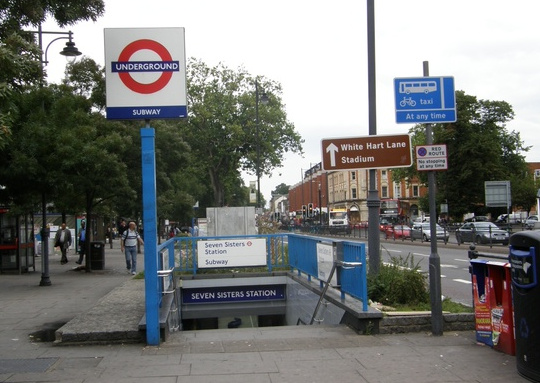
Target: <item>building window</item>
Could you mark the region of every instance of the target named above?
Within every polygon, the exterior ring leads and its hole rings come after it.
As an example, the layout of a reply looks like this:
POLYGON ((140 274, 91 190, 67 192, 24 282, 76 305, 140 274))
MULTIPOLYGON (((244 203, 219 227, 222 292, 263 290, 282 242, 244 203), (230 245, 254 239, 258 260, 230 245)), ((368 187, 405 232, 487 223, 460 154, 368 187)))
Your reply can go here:
POLYGON ((381 190, 381 194, 382 198, 388 198, 388 187, 386 186, 382 186, 381 190))
POLYGON ((354 180, 356 179, 356 171, 351 171, 351 179, 354 180))
POLYGON ((357 199, 357 190, 356 188, 352 188, 352 199, 357 199))
POLYGON ((395 183, 394 186, 394 198, 401 198, 401 185, 399 183, 395 183))
POLYGON ((419 186, 417 185, 413 185, 413 197, 418 197, 419 195, 419 186))
POLYGON ((388 179, 387 172, 386 170, 382 170, 381 173, 381 178, 382 180, 386 180, 388 179))

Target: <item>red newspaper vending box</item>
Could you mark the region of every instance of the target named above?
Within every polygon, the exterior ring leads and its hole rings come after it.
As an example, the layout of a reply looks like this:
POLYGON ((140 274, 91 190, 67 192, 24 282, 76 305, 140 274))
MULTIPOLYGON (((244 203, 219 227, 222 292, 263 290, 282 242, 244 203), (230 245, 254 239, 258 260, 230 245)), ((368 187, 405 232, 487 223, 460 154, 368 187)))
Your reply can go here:
POLYGON ((493 340, 490 304, 491 300, 489 296, 489 282, 487 260, 475 259, 471 261, 471 271, 473 291, 473 299, 475 319, 476 340, 489 346, 493 346, 493 340))
POLYGON ((492 336, 492 340, 493 348, 510 355, 515 355, 515 335, 514 326, 512 293, 511 270, 509 262, 488 261, 487 264, 489 280, 489 302, 491 318, 492 336))

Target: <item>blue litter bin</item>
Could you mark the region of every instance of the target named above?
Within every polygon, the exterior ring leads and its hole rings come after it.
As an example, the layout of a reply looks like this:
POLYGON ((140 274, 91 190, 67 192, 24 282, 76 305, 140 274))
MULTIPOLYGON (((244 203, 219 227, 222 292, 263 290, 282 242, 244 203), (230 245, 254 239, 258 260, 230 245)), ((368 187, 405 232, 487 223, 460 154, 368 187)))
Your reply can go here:
POLYGON ((516 341, 516 360, 518 373, 526 378, 540 382, 540 287, 538 283, 539 268, 538 255, 540 251, 540 231, 526 231, 513 234, 510 238, 510 247, 509 260, 511 268, 511 274, 514 309, 514 317, 516 341))

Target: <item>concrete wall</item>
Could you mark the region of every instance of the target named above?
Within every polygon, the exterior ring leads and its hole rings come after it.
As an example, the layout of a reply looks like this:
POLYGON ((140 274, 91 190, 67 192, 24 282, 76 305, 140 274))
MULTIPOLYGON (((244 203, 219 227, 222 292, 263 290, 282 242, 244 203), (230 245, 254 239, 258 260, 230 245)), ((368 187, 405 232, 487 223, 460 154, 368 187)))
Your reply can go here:
POLYGON ((207 235, 210 236, 246 235, 256 235, 257 231, 255 217, 255 208, 251 206, 252 207, 237 207, 207 208, 206 210, 207 224, 207 235))
MULTIPOLYGON (((429 331, 431 331, 431 315, 405 315, 401 316, 387 316, 382 319, 379 325, 379 334, 403 333, 429 331)), ((461 314, 443 314, 443 331, 460 331, 475 330, 475 320, 474 313, 463 313, 461 314)))

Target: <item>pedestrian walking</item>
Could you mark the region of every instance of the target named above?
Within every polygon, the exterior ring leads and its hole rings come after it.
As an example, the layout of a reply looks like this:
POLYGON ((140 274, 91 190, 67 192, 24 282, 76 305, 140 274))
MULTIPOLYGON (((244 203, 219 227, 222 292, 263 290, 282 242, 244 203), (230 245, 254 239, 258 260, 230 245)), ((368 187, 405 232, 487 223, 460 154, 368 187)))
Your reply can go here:
POLYGON ((110 248, 111 249, 113 249, 113 239, 114 235, 113 228, 113 224, 110 224, 107 229, 107 236, 109 240, 110 248))
POLYGON ((55 239, 55 247, 59 247, 61 251, 61 264, 65 264, 68 262, 67 255, 68 250, 72 243, 72 239, 70 230, 66 228, 66 224, 62 222, 61 228, 56 232, 55 239))
POLYGON ((86 236, 85 221, 81 221, 81 225, 78 238, 79 238, 79 257, 78 261, 75 262, 78 264, 82 264, 86 250, 86 244, 85 246, 86 240, 86 236))
POLYGON ((126 221, 123 219, 121 219, 120 224, 118 226, 118 233, 120 237, 121 239, 123 235, 125 230, 127 229, 126 221))
POLYGON ((129 273, 130 271, 132 275, 136 275, 137 256, 137 244, 145 245, 143 241, 137 230, 135 222, 130 221, 127 229, 123 233, 121 237, 121 250, 125 253, 126 263, 126 267, 129 273))

